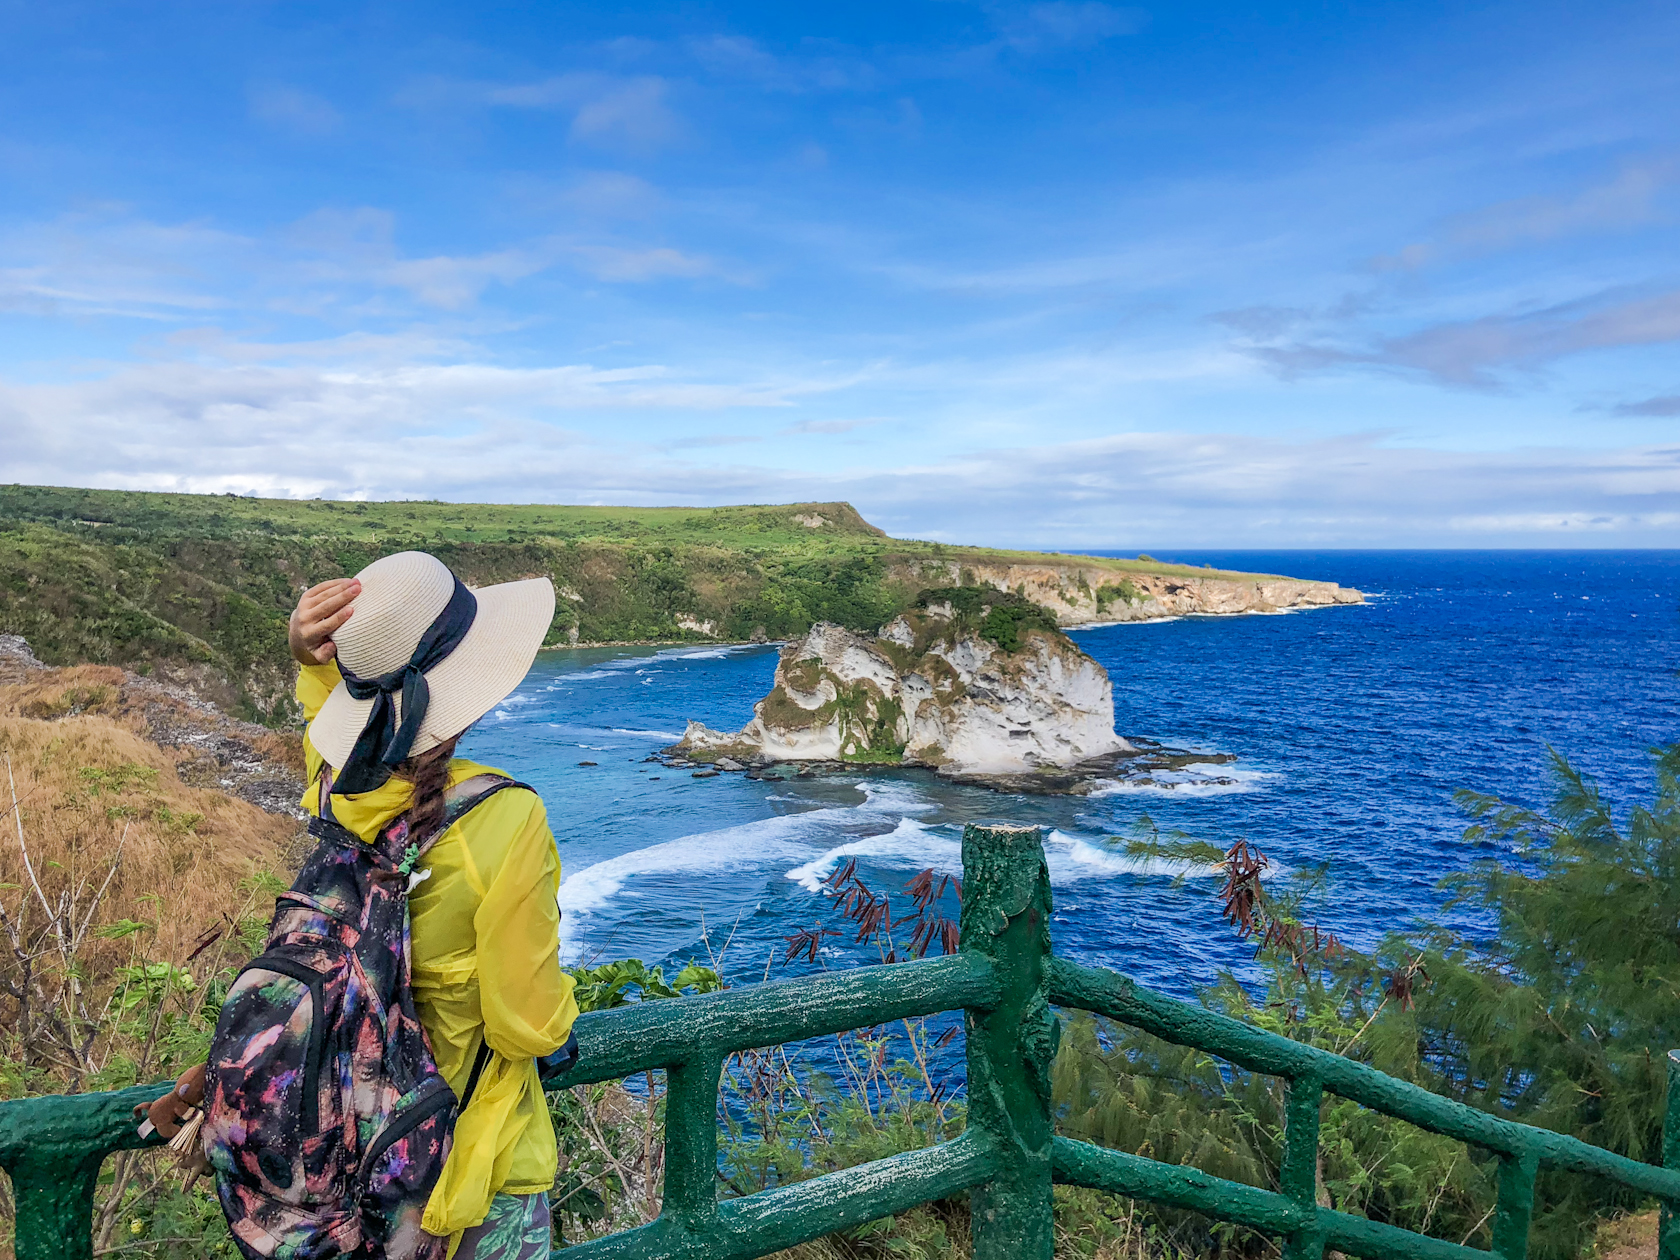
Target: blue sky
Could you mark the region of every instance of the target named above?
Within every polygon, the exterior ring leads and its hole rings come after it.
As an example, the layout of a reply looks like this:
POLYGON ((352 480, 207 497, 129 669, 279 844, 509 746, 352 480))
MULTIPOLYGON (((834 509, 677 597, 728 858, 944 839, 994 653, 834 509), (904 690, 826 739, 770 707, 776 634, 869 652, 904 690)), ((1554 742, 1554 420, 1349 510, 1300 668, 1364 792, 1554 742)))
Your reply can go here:
POLYGON ((29 4, 0 0, 0 480, 152 489, 557 502, 706 503, 846 498, 895 534, 1028 546, 1677 546, 1680 528, 1680 8, 1656 4, 1186 4, 594 5, 29 4))

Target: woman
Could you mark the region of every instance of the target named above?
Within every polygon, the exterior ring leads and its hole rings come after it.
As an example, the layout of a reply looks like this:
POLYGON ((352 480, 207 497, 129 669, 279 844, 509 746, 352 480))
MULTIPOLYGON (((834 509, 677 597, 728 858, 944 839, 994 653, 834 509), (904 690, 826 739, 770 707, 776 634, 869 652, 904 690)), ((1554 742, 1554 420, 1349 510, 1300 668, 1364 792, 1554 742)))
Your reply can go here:
MULTIPOLYGON (((451 1153, 426 1208, 422 1229, 450 1238, 454 1260, 528 1260, 551 1252, 548 1192, 556 1176, 557 1148, 535 1061, 563 1045, 577 1012, 572 981, 558 962, 560 863, 541 800, 530 790, 511 788, 495 794, 446 830, 425 853, 411 877, 412 991, 439 1070, 459 1097, 465 1093, 481 1043, 491 1050, 455 1128, 451 1153)), ((301 668, 296 694, 310 722, 304 743, 309 783, 301 804, 313 814, 319 811, 318 781, 331 774, 331 815, 367 842, 405 813, 411 834, 428 834, 442 818, 446 788, 490 769, 453 756, 460 735, 515 688, 528 670, 553 618, 554 592, 547 578, 468 589, 435 556, 407 551, 378 560, 353 578, 319 583, 304 594, 290 620, 289 645, 301 668)))

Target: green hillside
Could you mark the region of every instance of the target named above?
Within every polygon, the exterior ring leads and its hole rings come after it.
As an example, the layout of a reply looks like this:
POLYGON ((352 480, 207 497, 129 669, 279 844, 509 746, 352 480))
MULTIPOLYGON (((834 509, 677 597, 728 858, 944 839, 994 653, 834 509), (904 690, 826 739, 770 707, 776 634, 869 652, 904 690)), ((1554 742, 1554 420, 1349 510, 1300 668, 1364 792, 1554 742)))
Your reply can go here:
MULTIPOLYGON (((299 590, 314 582, 355 572, 379 556, 403 549, 429 550, 474 584, 550 575, 560 593, 551 644, 787 637, 822 619, 871 631, 908 604, 923 585, 910 563, 935 559, 1045 562, 1044 553, 1001 551, 888 538, 845 503, 705 508, 652 508, 291 500, 15 486, 0 486, 0 633, 22 634, 48 663, 108 662, 183 674, 241 714, 272 722, 289 717, 290 665, 284 642, 284 622, 299 590)), ((1251 577, 1149 562, 1079 558, 1081 563, 1126 572, 1251 577)))

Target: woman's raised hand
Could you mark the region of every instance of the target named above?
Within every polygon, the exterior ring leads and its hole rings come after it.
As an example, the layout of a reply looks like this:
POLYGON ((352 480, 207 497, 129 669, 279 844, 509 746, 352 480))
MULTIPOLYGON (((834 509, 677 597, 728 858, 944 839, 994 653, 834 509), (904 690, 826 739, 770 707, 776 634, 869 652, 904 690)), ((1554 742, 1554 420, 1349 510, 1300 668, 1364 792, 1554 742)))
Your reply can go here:
POLYGON ((331 637, 352 615, 351 603, 361 591, 361 584, 356 578, 330 580, 317 584, 304 593, 290 619, 288 634, 290 649, 295 659, 305 665, 324 665, 334 658, 337 648, 331 637))

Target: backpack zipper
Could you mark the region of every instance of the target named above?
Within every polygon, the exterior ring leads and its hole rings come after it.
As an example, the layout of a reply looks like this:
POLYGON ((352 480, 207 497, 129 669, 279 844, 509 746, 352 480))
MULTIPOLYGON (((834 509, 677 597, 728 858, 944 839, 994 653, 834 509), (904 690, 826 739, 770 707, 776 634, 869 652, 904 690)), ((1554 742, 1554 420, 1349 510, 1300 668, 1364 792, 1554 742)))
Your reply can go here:
POLYGON ((304 984, 309 992, 312 1005, 309 1045, 304 1066, 302 1121, 304 1136, 317 1135, 320 1123, 319 1072, 324 1053, 325 1019, 323 976, 318 972, 288 958, 264 954, 257 957, 240 970, 239 976, 251 971, 265 971, 285 976, 304 984))
POLYGON ((411 1103, 398 1118, 391 1121, 369 1148, 362 1160, 357 1173, 358 1184, 364 1186, 377 1160, 397 1141, 406 1136, 432 1115, 454 1105, 454 1094, 446 1086, 436 1090, 428 1097, 411 1103))

